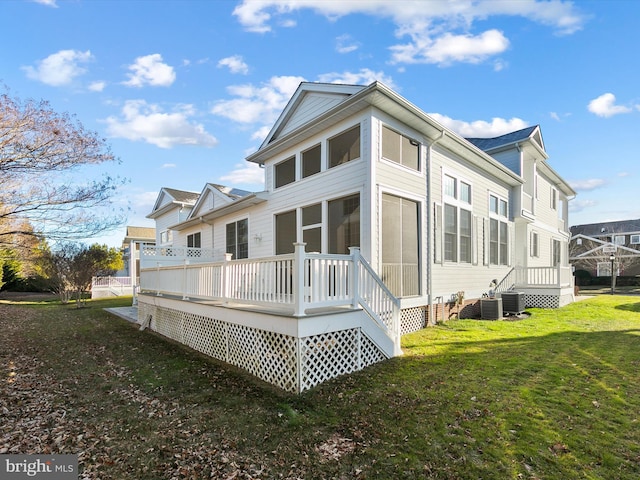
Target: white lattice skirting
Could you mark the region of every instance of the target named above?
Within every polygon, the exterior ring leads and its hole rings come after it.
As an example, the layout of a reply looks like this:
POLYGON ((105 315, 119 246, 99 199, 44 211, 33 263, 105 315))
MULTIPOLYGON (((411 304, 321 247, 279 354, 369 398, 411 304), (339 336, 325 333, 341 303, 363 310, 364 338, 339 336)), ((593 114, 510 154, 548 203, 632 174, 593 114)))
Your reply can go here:
POLYGON ((139 302, 139 318, 143 320, 151 316, 150 328, 158 333, 188 346, 207 355, 239 367, 259 378, 289 392, 299 393, 337 376, 354 372, 388 358, 360 328, 351 328, 307 336, 299 337, 230 322, 156 305, 139 302))
POLYGON ((525 304, 527 308, 549 308, 553 309, 568 305, 574 301, 573 295, 569 294, 560 295, 531 294, 525 294, 525 304))
POLYGON ((426 327, 426 311, 425 307, 412 307, 410 308, 401 309, 401 335, 414 332, 426 327))

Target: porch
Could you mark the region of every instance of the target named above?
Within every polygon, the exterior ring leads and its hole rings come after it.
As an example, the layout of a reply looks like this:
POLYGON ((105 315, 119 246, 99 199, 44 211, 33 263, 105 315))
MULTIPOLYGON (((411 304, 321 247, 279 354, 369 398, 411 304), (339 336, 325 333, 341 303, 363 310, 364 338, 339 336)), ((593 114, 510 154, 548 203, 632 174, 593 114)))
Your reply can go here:
POLYGON ((514 266, 498 284, 494 291, 499 294, 511 290, 525 292, 525 304, 527 308, 558 308, 574 302, 574 279, 571 266, 558 266, 548 267, 530 267, 514 266))
POLYGON ((159 333, 213 357, 247 370, 256 376, 285 390, 298 393, 336 376, 355 371, 385 359, 400 355, 401 315, 399 302, 360 255, 359 249, 352 248, 349 255, 329 255, 304 252, 304 244, 296 244, 294 254, 247 260, 231 260, 229 254, 221 261, 210 261, 197 252, 178 257, 174 253, 154 247, 143 248, 141 261, 140 292, 137 298, 139 323, 159 333))

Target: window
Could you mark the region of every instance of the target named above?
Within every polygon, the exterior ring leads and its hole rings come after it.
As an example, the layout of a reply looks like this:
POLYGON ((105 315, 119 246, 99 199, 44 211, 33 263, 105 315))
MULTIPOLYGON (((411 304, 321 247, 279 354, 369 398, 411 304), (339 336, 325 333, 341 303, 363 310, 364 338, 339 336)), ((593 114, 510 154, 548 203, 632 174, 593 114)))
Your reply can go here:
MULTIPOLYGON (((539 244, 538 233, 536 232, 531 232, 530 249, 530 256, 533 257, 539 257, 539 244)), ((577 239, 580 240, 582 239, 577 239)))
POLYGON ((244 219, 226 225, 226 252, 231 253, 233 259, 241 259, 248 258, 248 219, 244 219))
POLYGON ((164 244, 172 242, 172 231, 170 230, 166 230, 161 232, 160 237, 160 241, 163 245, 164 244))
POLYGON ((360 125, 358 125, 346 131, 329 140, 328 144, 329 156, 329 168, 335 167, 360 157, 360 125))
POLYGON ((556 189, 555 188, 551 188, 551 197, 550 201, 551 207, 554 211, 555 210, 557 209, 558 196, 558 193, 556 189))
POLYGON ((359 194, 349 196, 334 200, 328 202, 328 243, 329 253, 340 254, 349 254, 348 247, 360 247, 360 198, 359 194))
POLYGON ((419 203, 414 201, 388 194, 382 194, 382 279, 393 294, 398 297, 414 296, 420 294, 419 271, 419 236, 420 226, 419 203))
POLYGON ((614 242, 612 242, 616 245, 625 245, 626 236, 624 235, 615 235, 614 238, 614 242))
POLYGON ((552 242, 552 263, 555 267, 556 266, 561 264, 561 243, 559 240, 553 239, 552 242))
POLYGON ((444 214, 444 261, 451 262, 472 263, 472 214, 471 210, 472 194, 471 185, 450 175, 445 174, 443 180, 443 192, 445 197, 444 214))
POLYGON ((322 204, 318 203, 307 207, 302 208, 302 239, 305 244, 306 242, 305 250, 308 252, 322 252, 322 204))
POLYGON ((386 159, 402 165, 411 169, 419 171, 419 142, 418 142, 392 130, 385 126, 382 127, 382 156, 386 159))
POLYGON ((294 210, 288 212, 282 213, 275 216, 275 251, 276 255, 286 254, 294 252, 294 245, 297 241, 296 230, 297 230, 296 211, 294 210))
POLYGON ((453 262, 457 262, 457 217, 457 208, 451 205, 445 204, 444 211, 444 243, 445 261, 453 262))
POLYGON ((320 172, 321 170, 321 148, 320 143, 310 149, 303 152, 301 156, 302 160, 302 179, 320 172))
POLYGON ((192 248, 201 248, 201 234, 200 232, 192 234, 188 235, 187 236, 187 247, 192 248))
POLYGON ((634 234, 636 235, 630 235, 630 244, 634 245, 636 244, 640 244, 640 235, 634 234))
POLYGON ((508 220, 508 202, 500 197, 490 194, 489 199, 490 214, 489 225, 489 263, 493 265, 509 265, 509 243, 508 239, 509 235, 508 220))
POLYGON ((295 156, 286 160, 275 165, 275 187, 277 188, 286 185, 295 181, 295 156))

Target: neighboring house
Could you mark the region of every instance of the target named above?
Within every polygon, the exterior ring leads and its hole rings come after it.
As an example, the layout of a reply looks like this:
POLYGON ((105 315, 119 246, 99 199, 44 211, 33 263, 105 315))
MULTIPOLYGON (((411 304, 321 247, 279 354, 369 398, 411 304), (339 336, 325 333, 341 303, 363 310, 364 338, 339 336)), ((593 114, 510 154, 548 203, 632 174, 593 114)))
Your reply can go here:
POLYGON ((368 86, 301 83, 259 149, 246 159, 265 168, 265 191, 255 194, 208 184, 200 195, 163 188, 149 217, 156 220, 159 247, 144 251, 141 280, 140 318, 153 329, 213 356, 239 366, 284 389, 299 392, 325 380, 400 353, 400 335, 454 315, 476 315, 480 300, 496 282, 498 293, 514 288, 525 293, 527 306, 556 307, 573 301, 572 275, 568 263, 568 201, 576 194, 549 165, 538 125, 492 139, 463 139, 378 81, 368 86))
POLYGON ((133 295, 138 283, 140 268, 140 255, 141 245, 155 246, 155 228, 147 227, 127 226, 125 238, 123 240, 121 249, 124 265, 123 269, 116 272, 115 276, 103 277, 93 277, 91 290, 92 294, 92 298, 101 298, 113 296, 133 295))
POLYGON ((615 221, 572 226, 570 230, 572 236, 570 243, 570 260, 575 270, 586 270, 593 276, 611 276, 611 266, 613 261, 616 276, 633 276, 640 275, 640 219, 629 220, 615 221))

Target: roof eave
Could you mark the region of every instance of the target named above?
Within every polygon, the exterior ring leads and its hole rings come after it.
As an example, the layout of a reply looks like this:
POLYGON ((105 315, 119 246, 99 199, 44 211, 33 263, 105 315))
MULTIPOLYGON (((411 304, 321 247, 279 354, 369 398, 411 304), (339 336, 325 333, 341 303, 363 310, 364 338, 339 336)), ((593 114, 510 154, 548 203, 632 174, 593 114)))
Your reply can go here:
POLYGON ((228 204, 221 206, 195 218, 184 221, 168 227, 170 230, 181 231, 199 224, 208 223, 220 217, 246 209, 264 202, 267 200, 268 192, 260 192, 258 193, 253 193, 228 204))

